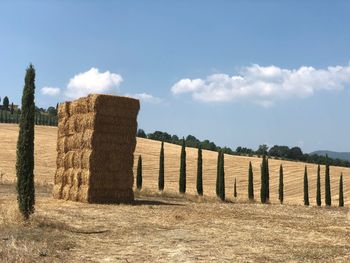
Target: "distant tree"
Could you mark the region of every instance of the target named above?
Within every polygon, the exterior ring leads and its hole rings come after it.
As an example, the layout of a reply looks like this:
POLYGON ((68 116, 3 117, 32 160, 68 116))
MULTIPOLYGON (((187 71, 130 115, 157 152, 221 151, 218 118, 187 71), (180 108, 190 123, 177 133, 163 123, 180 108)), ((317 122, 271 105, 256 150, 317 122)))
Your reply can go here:
POLYGON ((248 180, 248 197, 250 200, 254 200, 254 183, 253 174, 253 170, 251 162, 249 162, 248 180))
POLYGON ((140 190, 142 189, 142 157, 143 156, 139 155, 137 169, 137 176, 136 181, 137 185, 137 189, 140 190))
POLYGON ((186 146, 191 147, 199 148, 198 147, 200 144, 200 142, 195 136, 191 135, 188 135, 186 138, 186 146))
POLYGON ((304 204, 305 206, 309 206, 309 200, 308 185, 308 179, 307 168, 305 165, 304 176, 304 204))
POLYGON ((14 105, 12 101, 11 105, 10 110, 11 115, 13 115, 14 111, 14 105))
POLYGON ((274 146, 270 148, 268 153, 269 153, 270 156, 273 156, 286 158, 288 155, 289 150, 290 150, 288 146, 282 146, 274 145, 274 146))
POLYGON ((8 117, 8 113, 5 109, 4 114, 4 123, 8 123, 9 122, 8 117))
POLYGON ((138 129, 137 133, 137 137, 143 138, 147 138, 147 136, 144 130, 142 129, 138 129))
POLYGON ((41 123, 41 115, 40 111, 37 115, 37 125, 40 125, 41 123))
POLYGON ((162 142, 161 144, 160 155, 159 166, 159 170, 158 187, 159 191, 163 191, 164 189, 164 142, 162 142))
POLYGON ((171 142, 177 144, 178 144, 180 140, 178 136, 176 135, 172 135, 171 138, 171 142))
POLYGON ((240 147, 237 147, 235 152, 240 155, 243 154, 252 155, 254 152, 252 149, 244 147, 238 146, 240 147))
POLYGON ((284 182, 283 167, 281 163, 279 171, 279 200, 281 204, 283 204, 284 198, 284 182))
POLYGON ((24 218, 28 219, 30 215, 34 212, 35 198, 34 173, 34 114, 35 106, 34 102, 35 86, 35 68, 31 65, 26 69, 25 82, 22 97, 22 112, 19 127, 19 133, 17 143, 17 151, 16 168, 17 184, 16 188, 18 196, 17 198, 20 211, 24 218))
POLYGON ((299 148, 301 147, 292 147, 289 151, 287 157, 294 160, 301 160, 303 156, 303 153, 301 149, 299 148))
POLYGON ((16 123, 19 123, 20 112, 18 111, 17 110, 16 117, 16 123))
POLYGON ((171 142, 171 135, 165 132, 157 131, 156 131, 153 133, 148 134, 147 138, 151 139, 156 140, 167 142, 171 142))
POLYGON ((326 206, 331 206, 331 192, 330 179, 329 164, 328 160, 328 156, 326 156, 327 160, 326 160, 325 177, 325 202, 326 206))
POLYGON ((219 196, 222 201, 226 200, 225 199, 225 177, 224 160, 224 154, 225 153, 221 152, 220 162, 219 181, 219 196))
POLYGON ((268 153, 268 149, 269 149, 267 145, 265 144, 261 145, 259 145, 259 147, 257 151, 256 150, 256 154, 261 155, 266 155, 268 153))
POLYGON ((0 123, 3 123, 4 122, 3 111, 4 110, 0 110, 0 123))
POLYGON ((50 106, 47 110, 48 115, 49 113, 49 116, 57 116, 57 109, 56 108, 51 106, 51 108, 50 106))
POLYGON ((186 147, 184 138, 183 137, 182 144, 181 155, 180 166, 180 170, 179 187, 179 192, 181 193, 185 193, 186 191, 186 151, 185 147, 186 147))
POLYGON ((237 188, 236 179, 235 177, 234 184, 234 198, 237 198, 237 188))
POLYGON ((218 150, 217 149, 217 145, 216 147, 215 143, 209 141, 209 140, 205 140, 201 142, 202 149, 214 151, 218 150))
POLYGON ((7 96, 5 96, 3 100, 3 108, 6 110, 10 109, 9 108, 9 100, 7 96))
POLYGON ((197 177, 196 186, 198 195, 202 196, 203 194, 203 186, 202 169, 203 169, 202 164, 202 150, 200 145, 198 149, 197 166, 197 177))
POLYGON ((343 187, 343 176, 342 173, 340 177, 339 188, 339 207, 343 207, 344 206, 344 202, 343 187))
POLYGON ((317 172, 317 181, 316 198, 316 202, 317 206, 321 206, 322 203, 321 198, 321 187, 320 170, 320 165, 318 165, 317 172))

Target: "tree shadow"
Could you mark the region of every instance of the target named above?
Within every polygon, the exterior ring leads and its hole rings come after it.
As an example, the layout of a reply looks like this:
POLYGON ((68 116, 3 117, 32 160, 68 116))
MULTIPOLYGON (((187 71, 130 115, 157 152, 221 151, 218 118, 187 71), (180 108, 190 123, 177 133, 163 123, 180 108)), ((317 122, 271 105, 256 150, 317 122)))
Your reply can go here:
POLYGON ((157 206, 163 205, 166 206, 185 206, 184 204, 174 203, 161 201, 153 200, 139 199, 135 199, 131 204, 131 205, 136 206, 148 205, 157 206))

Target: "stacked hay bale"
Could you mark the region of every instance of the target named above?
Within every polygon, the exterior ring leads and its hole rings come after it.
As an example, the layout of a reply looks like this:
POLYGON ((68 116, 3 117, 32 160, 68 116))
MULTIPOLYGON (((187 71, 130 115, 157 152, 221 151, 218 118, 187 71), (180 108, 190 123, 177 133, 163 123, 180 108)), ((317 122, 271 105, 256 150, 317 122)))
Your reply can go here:
POLYGON ((136 142, 137 116, 140 106, 138 100, 130 98, 106 95, 98 95, 94 94, 73 101, 60 104, 58 112, 57 168, 54 180, 53 198, 93 203, 116 203, 133 201, 133 161, 136 142))

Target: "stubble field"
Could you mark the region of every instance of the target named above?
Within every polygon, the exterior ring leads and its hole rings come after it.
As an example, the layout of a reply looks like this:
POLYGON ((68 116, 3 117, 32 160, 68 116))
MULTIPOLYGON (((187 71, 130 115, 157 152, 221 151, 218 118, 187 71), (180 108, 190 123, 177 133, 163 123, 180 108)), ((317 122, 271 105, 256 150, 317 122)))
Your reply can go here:
MULTIPOLYGON (((89 262, 229 262, 294 262, 299 261, 350 262, 350 239, 349 188, 350 168, 331 167, 333 204, 337 204, 339 172, 344 173, 346 208, 318 208, 314 206, 316 166, 308 164, 311 208, 302 206, 303 196, 302 192, 304 163, 282 161, 285 171, 285 205, 278 205, 277 195, 279 160, 270 160, 271 180, 271 205, 264 205, 246 202, 248 162, 252 161, 255 178, 255 195, 258 200, 260 178, 259 169, 260 159, 254 158, 231 156, 225 156, 226 180, 226 194, 231 202, 223 203, 215 200, 215 185, 217 152, 203 151, 203 164, 204 198, 195 197, 196 149, 187 149, 187 185, 188 193, 186 197, 177 195, 180 147, 165 143, 165 192, 162 196, 156 191, 157 184, 160 142, 138 139, 135 156, 142 155, 143 159, 144 191, 136 193, 137 201, 134 205, 92 205, 51 199, 51 187, 55 170, 56 127, 37 127, 35 146, 36 162, 35 175, 37 186, 36 212, 29 223, 23 225, 17 212, 15 185, 15 170, 16 144, 18 129, 16 125, 8 124, 0 124, 0 136, 1 140, 0 163, 1 182, 0 187, 0 261, 7 262, 76 262, 80 261, 89 262), (232 200, 233 177, 237 177, 238 200, 232 200)), ((324 181, 322 166, 322 186, 324 181)))

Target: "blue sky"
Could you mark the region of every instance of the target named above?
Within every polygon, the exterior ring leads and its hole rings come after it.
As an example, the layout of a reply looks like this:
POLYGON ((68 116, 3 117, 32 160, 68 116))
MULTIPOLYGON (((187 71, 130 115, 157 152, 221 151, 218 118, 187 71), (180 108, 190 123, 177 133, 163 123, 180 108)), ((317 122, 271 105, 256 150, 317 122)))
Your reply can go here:
POLYGON ((47 107, 59 101, 69 100, 88 92, 99 92, 133 96, 141 99, 141 109, 138 120, 139 126, 149 132, 160 130, 181 136, 191 134, 200 139, 210 139, 219 145, 232 147, 247 146, 256 149, 260 143, 299 146, 306 152, 320 149, 350 151, 350 124, 349 120, 350 106, 350 2, 344 1, 9 1, 0 1, 0 97, 9 96, 10 100, 19 103, 22 90, 25 68, 32 62, 37 69, 37 81, 36 104, 40 107, 47 107))

